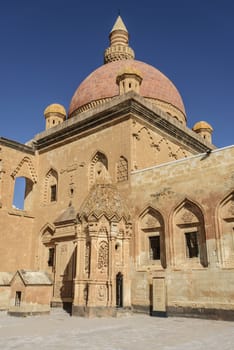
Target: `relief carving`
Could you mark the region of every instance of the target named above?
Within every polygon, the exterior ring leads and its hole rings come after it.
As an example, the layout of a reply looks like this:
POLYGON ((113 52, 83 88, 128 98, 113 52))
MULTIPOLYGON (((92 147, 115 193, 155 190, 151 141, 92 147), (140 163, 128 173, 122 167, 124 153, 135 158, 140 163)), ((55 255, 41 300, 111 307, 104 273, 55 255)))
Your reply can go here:
POLYGON ((174 193, 171 189, 170 187, 168 187, 164 188, 162 191, 155 193, 151 194, 151 197, 156 199, 157 200, 167 198, 165 197, 171 198, 174 193))
POLYGON ((184 223, 192 223, 190 222, 194 221, 195 216, 194 215, 192 212, 188 211, 186 211, 182 216, 181 218, 184 223))
POLYGON ((90 269, 90 242, 88 242, 86 243, 85 256, 85 272, 88 276, 89 275, 90 269))
POLYGON ((76 164, 78 163, 76 163, 69 165, 67 168, 61 169, 60 173, 63 174, 65 172, 71 172, 77 170, 78 165, 76 164))
POLYGON ((122 156, 121 156, 118 163, 117 164, 117 182, 126 181, 128 178, 128 162, 126 158, 122 156))
POLYGON ((97 292, 97 296, 98 300, 102 301, 106 300, 107 290, 106 291, 106 286, 104 285, 100 285, 99 287, 98 285, 97 292))
POLYGON ((104 241, 103 240, 100 244, 98 254, 98 268, 99 272, 104 273, 106 271, 108 264, 108 243, 104 241))
POLYGON ((11 174, 11 177, 14 179, 20 171, 25 163, 29 171, 31 179, 32 179, 33 183, 36 183, 37 181, 37 177, 35 169, 31 160, 29 157, 24 157, 15 169, 11 174))

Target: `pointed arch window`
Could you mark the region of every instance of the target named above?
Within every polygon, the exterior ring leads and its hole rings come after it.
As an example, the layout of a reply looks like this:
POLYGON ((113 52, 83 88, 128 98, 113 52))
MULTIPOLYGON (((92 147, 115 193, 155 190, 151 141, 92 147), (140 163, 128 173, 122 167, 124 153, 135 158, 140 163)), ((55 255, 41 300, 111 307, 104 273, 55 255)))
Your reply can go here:
POLYGON ((46 204, 55 202, 57 201, 58 191, 58 176, 57 172, 53 169, 49 169, 51 170, 47 173, 45 180, 44 199, 44 203, 46 204))
POLYGON ((98 151, 92 159, 90 166, 90 174, 89 179, 90 185, 93 185, 98 179, 102 179, 107 177, 108 171, 108 160, 106 156, 102 153, 98 151))
POLYGON ((173 235, 174 257, 174 263, 178 266, 194 265, 206 267, 208 265, 207 256, 206 239, 204 221, 203 215, 201 210, 196 204, 189 201, 185 200, 175 211, 173 219, 173 235))
POLYGON ((164 223, 163 219, 160 213, 155 210, 149 207, 143 214, 140 218, 140 228, 138 236, 138 244, 139 250, 138 254, 139 258, 139 262, 141 267, 150 265, 154 265, 160 268, 166 268, 166 255, 165 244, 164 223))
POLYGON ((223 267, 230 268, 234 268, 234 191, 222 201, 219 208, 219 233, 220 251, 221 259, 223 267))

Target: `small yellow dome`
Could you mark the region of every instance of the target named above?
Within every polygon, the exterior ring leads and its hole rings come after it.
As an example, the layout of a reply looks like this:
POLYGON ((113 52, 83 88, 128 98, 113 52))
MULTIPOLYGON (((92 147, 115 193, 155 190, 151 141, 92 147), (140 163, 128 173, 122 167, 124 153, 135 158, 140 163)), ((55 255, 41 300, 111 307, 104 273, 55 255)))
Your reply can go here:
POLYGON ((196 132, 202 129, 206 129, 210 131, 211 132, 213 131, 213 127, 212 129, 211 125, 204 121, 200 121, 198 122, 193 126, 192 130, 196 132))
POLYGON ((58 104, 52 104, 48 106, 47 106, 45 110, 44 109, 44 114, 45 116, 49 114, 50 113, 58 113, 64 116, 66 116, 66 111, 64 107, 62 105, 58 104))

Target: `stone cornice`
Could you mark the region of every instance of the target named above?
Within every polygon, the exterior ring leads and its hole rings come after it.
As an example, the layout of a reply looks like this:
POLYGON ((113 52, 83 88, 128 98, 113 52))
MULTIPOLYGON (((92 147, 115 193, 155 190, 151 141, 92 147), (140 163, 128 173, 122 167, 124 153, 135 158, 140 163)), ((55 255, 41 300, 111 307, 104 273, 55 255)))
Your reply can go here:
POLYGON ((34 148, 20 143, 16 141, 12 140, 2 137, 0 137, 0 145, 2 145, 16 150, 25 153, 33 155, 35 155, 35 151, 34 148))
POLYGON ((74 138, 81 137, 85 133, 96 132, 101 127, 116 123, 131 116, 139 119, 159 129, 166 134, 170 135, 174 139, 195 151, 200 153, 216 147, 203 139, 191 130, 172 118, 160 109, 139 95, 133 92, 130 92, 122 96, 119 96, 104 104, 92 110, 81 113, 53 128, 45 131, 37 135, 34 140, 36 149, 42 150, 48 147, 55 147, 62 143, 66 142, 74 138))

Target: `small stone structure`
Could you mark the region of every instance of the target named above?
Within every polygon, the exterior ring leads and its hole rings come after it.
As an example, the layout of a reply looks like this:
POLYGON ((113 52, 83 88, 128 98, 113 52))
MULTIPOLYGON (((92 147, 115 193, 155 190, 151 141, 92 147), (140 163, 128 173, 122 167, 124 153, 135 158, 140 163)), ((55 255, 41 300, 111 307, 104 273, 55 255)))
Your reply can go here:
POLYGON ((8 314, 18 316, 23 316, 39 314, 46 314, 50 312, 50 303, 52 292, 52 283, 50 279, 46 273, 40 271, 18 270, 13 277, 10 283, 9 304, 8 314))

